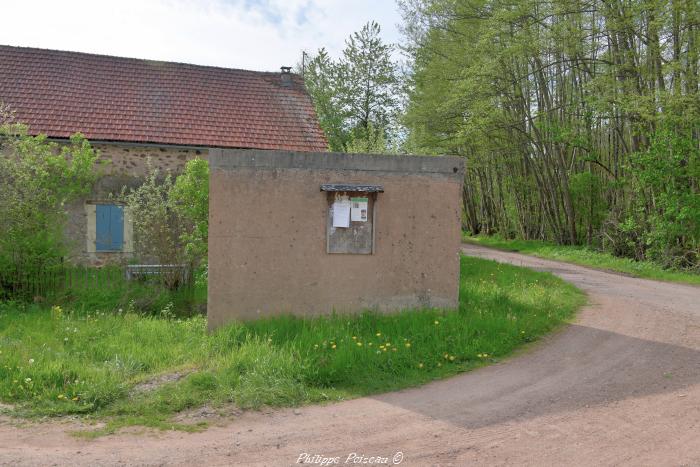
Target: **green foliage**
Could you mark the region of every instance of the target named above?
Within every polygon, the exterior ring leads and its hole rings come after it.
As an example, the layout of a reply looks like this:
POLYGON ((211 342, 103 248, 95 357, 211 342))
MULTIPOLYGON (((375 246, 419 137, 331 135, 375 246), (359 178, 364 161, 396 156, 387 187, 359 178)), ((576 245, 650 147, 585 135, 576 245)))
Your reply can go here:
POLYGON ((569 179, 569 189, 574 205, 576 206, 577 224, 584 228, 588 228, 588 232, 585 231, 587 243, 592 244, 594 232, 599 232, 608 213, 609 206, 603 195, 607 184, 605 179, 598 173, 591 171, 572 173, 569 179))
MULTIPOLYGON (((139 261, 152 261, 158 264, 189 264, 195 269, 206 263, 208 244, 209 170, 207 161, 198 158, 187 162, 184 172, 173 179, 171 174, 162 174, 148 163, 148 175, 140 186, 122 194, 122 198, 126 203, 133 223, 137 257, 139 261)), ((165 272, 162 276, 169 288, 176 288, 182 279, 178 271, 173 271, 173 275, 165 272)), ((202 271, 196 270, 197 275, 202 271)))
MULTIPOLYGON (((127 203, 128 213, 132 219, 134 233, 136 254, 139 262, 153 262, 164 265, 182 264, 186 262, 186 256, 182 237, 187 229, 186 220, 180 215, 169 195, 173 192, 174 184, 172 176, 168 173, 163 176, 157 168, 153 168, 148 160, 148 174, 141 185, 122 194, 122 198, 127 203)), ((175 286, 176 277, 163 274, 164 279, 171 286, 175 286)))
POLYGON ((176 412, 206 404, 215 408, 231 402, 240 407, 283 406, 341 399, 416 385, 500 360, 522 344, 535 340, 569 318, 585 298, 578 290, 551 275, 479 259, 463 257, 461 265, 460 305, 458 310, 418 310, 389 315, 373 313, 306 318, 286 316, 225 326, 213 333, 207 333, 204 317, 178 319, 140 315, 127 308, 117 313, 92 310, 51 310, 8 303, 0 304, 0 401, 15 405, 14 414, 29 416, 89 414, 106 419, 107 426, 95 434, 106 434, 122 426, 136 424, 156 427, 188 429, 171 420, 176 412), (147 390, 138 384, 172 373, 181 376, 147 390))
POLYGON ((191 260, 196 263, 206 260, 208 248, 209 185, 209 167, 207 161, 197 158, 187 162, 183 173, 177 176, 169 194, 170 199, 173 207, 181 219, 186 219, 190 229, 181 234, 181 239, 184 243, 186 253, 191 260))
POLYGON ((320 125, 326 137, 331 151, 339 152, 344 151, 348 136, 344 127, 345 113, 342 108, 338 97, 339 79, 338 65, 331 59, 325 49, 321 48, 304 66, 304 77, 305 85, 313 101, 320 125))
POLYGON ((158 316, 166 308, 175 316, 184 317, 202 313, 207 297, 207 281, 194 281, 184 284, 178 284, 177 288, 164 287, 160 277, 139 278, 131 280, 126 279, 123 266, 108 265, 100 268, 91 268, 76 266, 67 266, 60 276, 68 286, 46 297, 48 303, 54 303, 78 312, 86 312, 92 310, 99 310, 109 313, 116 313, 120 310, 140 314, 158 316))
POLYGON ((648 257, 666 266, 685 269, 694 269, 700 273, 700 149, 697 141, 688 133, 684 134, 675 129, 657 131, 654 135, 648 150, 633 155, 631 171, 636 177, 642 190, 653 193, 646 219, 650 226, 642 233, 648 257))
POLYGON ((345 151, 349 153, 374 154, 378 154, 397 153, 397 148, 391 148, 386 139, 385 132, 382 128, 378 128, 370 122, 366 128, 362 127, 354 128, 345 147, 345 151))
POLYGON ((28 136, 26 127, 17 124, 7 123, 0 128, 0 215, 0 274, 11 275, 19 271, 30 273, 59 264, 66 251, 64 228, 67 217, 66 204, 89 192, 97 176, 95 164, 98 156, 85 138, 78 134, 72 136, 68 144, 58 144, 47 140, 45 136, 28 136))
POLYGON ((393 46, 384 43, 380 38, 381 28, 376 22, 369 22, 359 31, 352 34, 348 39, 341 58, 334 62, 322 47, 305 66, 304 75, 306 86, 314 102, 321 127, 325 132, 331 151, 348 152, 386 152, 398 136, 396 128, 399 105, 399 80, 397 68, 391 57, 393 46))

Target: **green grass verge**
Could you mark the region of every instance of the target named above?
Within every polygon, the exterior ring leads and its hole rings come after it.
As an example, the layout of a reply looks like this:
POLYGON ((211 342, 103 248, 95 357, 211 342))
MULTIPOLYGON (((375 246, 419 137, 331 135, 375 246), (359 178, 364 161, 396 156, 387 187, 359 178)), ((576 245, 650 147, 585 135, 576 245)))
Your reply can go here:
POLYGON ((656 263, 648 261, 637 261, 627 258, 616 257, 608 253, 595 251, 583 246, 562 246, 547 242, 531 240, 505 240, 497 236, 469 236, 464 233, 462 241, 508 251, 518 252, 546 259, 558 260, 600 269, 624 273, 636 277, 698 285, 700 284, 700 274, 665 269, 656 263))
POLYGON ((216 408, 232 403, 244 409, 265 406, 289 406, 355 397, 417 385, 497 361, 568 320, 586 299, 580 291, 552 275, 475 258, 462 257, 459 310, 418 310, 386 315, 367 312, 357 316, 339 315, 303 319, 289 316, 229 325, 207 335, 203 316, 180 319, 130 313, 50 309, 6 303, 0 305, 0 401, 14 405, 13 414, 26 417, 76 415, 107 422, 103 428, 87 433, 91 436, 108 433, 127 425, 188 429, 199 428, 175 423, 172 418, 177 412, 206 404, 216 408), (133 391, 138 383, 176 370, 188 375, 145 392, 133 391))

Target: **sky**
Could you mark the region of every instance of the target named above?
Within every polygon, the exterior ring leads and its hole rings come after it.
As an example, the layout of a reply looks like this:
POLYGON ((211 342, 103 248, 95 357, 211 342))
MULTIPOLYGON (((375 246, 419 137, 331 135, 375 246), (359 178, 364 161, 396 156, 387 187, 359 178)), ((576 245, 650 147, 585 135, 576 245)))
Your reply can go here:
POLYGON ((0 44, 85 52, 111 55, 265 71, 279 70, 279 66, 293 66, 301 60, 301 50, 314 51, 323 46, 335 57, 339 56, 346 38, 368 21, 375 20, 382 26, 382 37, 387 43, 399 42, 398 24, 401 18, 394 0, 59 0, 20 0, 3 2, 0 44))

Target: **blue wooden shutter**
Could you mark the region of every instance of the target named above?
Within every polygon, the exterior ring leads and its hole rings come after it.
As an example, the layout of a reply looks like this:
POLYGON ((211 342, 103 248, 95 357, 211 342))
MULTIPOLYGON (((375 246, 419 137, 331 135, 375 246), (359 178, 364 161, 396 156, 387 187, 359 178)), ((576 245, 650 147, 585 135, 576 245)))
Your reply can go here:
POLYGON ((114 205, 110 207, 111 214, 110 223, 110 228, 112 243, 112 250, 119 251, 123 250, 123 234, 124 230, 123 221, 123 206, 114 205))
POLYGON ((101 204, 96 206, 96 251, 121 251, 123 247, 123 206, 101 204))

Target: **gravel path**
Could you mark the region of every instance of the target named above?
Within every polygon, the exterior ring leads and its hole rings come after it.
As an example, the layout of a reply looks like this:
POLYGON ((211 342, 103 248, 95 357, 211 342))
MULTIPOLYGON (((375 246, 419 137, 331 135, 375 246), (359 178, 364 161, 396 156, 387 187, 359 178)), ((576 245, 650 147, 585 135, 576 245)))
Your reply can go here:
POLYGON ((574 323, 525 352, 505 362, 414 389, 327 405, 262 413, 249 411, 225 424, 200 433, 162 432, 143 434, 125 433, 92 441, 79 440, 66 434, 71 424, 49 423, 17 428, 6 422, 0 425, 0 464, 38 465, 294 465, 303 453, 313 456, 336 457, 342 466, 353 452, 358 456, 347 463, 360 460, 359 456, 387 458, 389 464, 402 458, 402 465, 700 465, 700 288, 645 280, 465 244, 465 253, 554 273, 588 292, 591 303, 580 312, 574 323))

